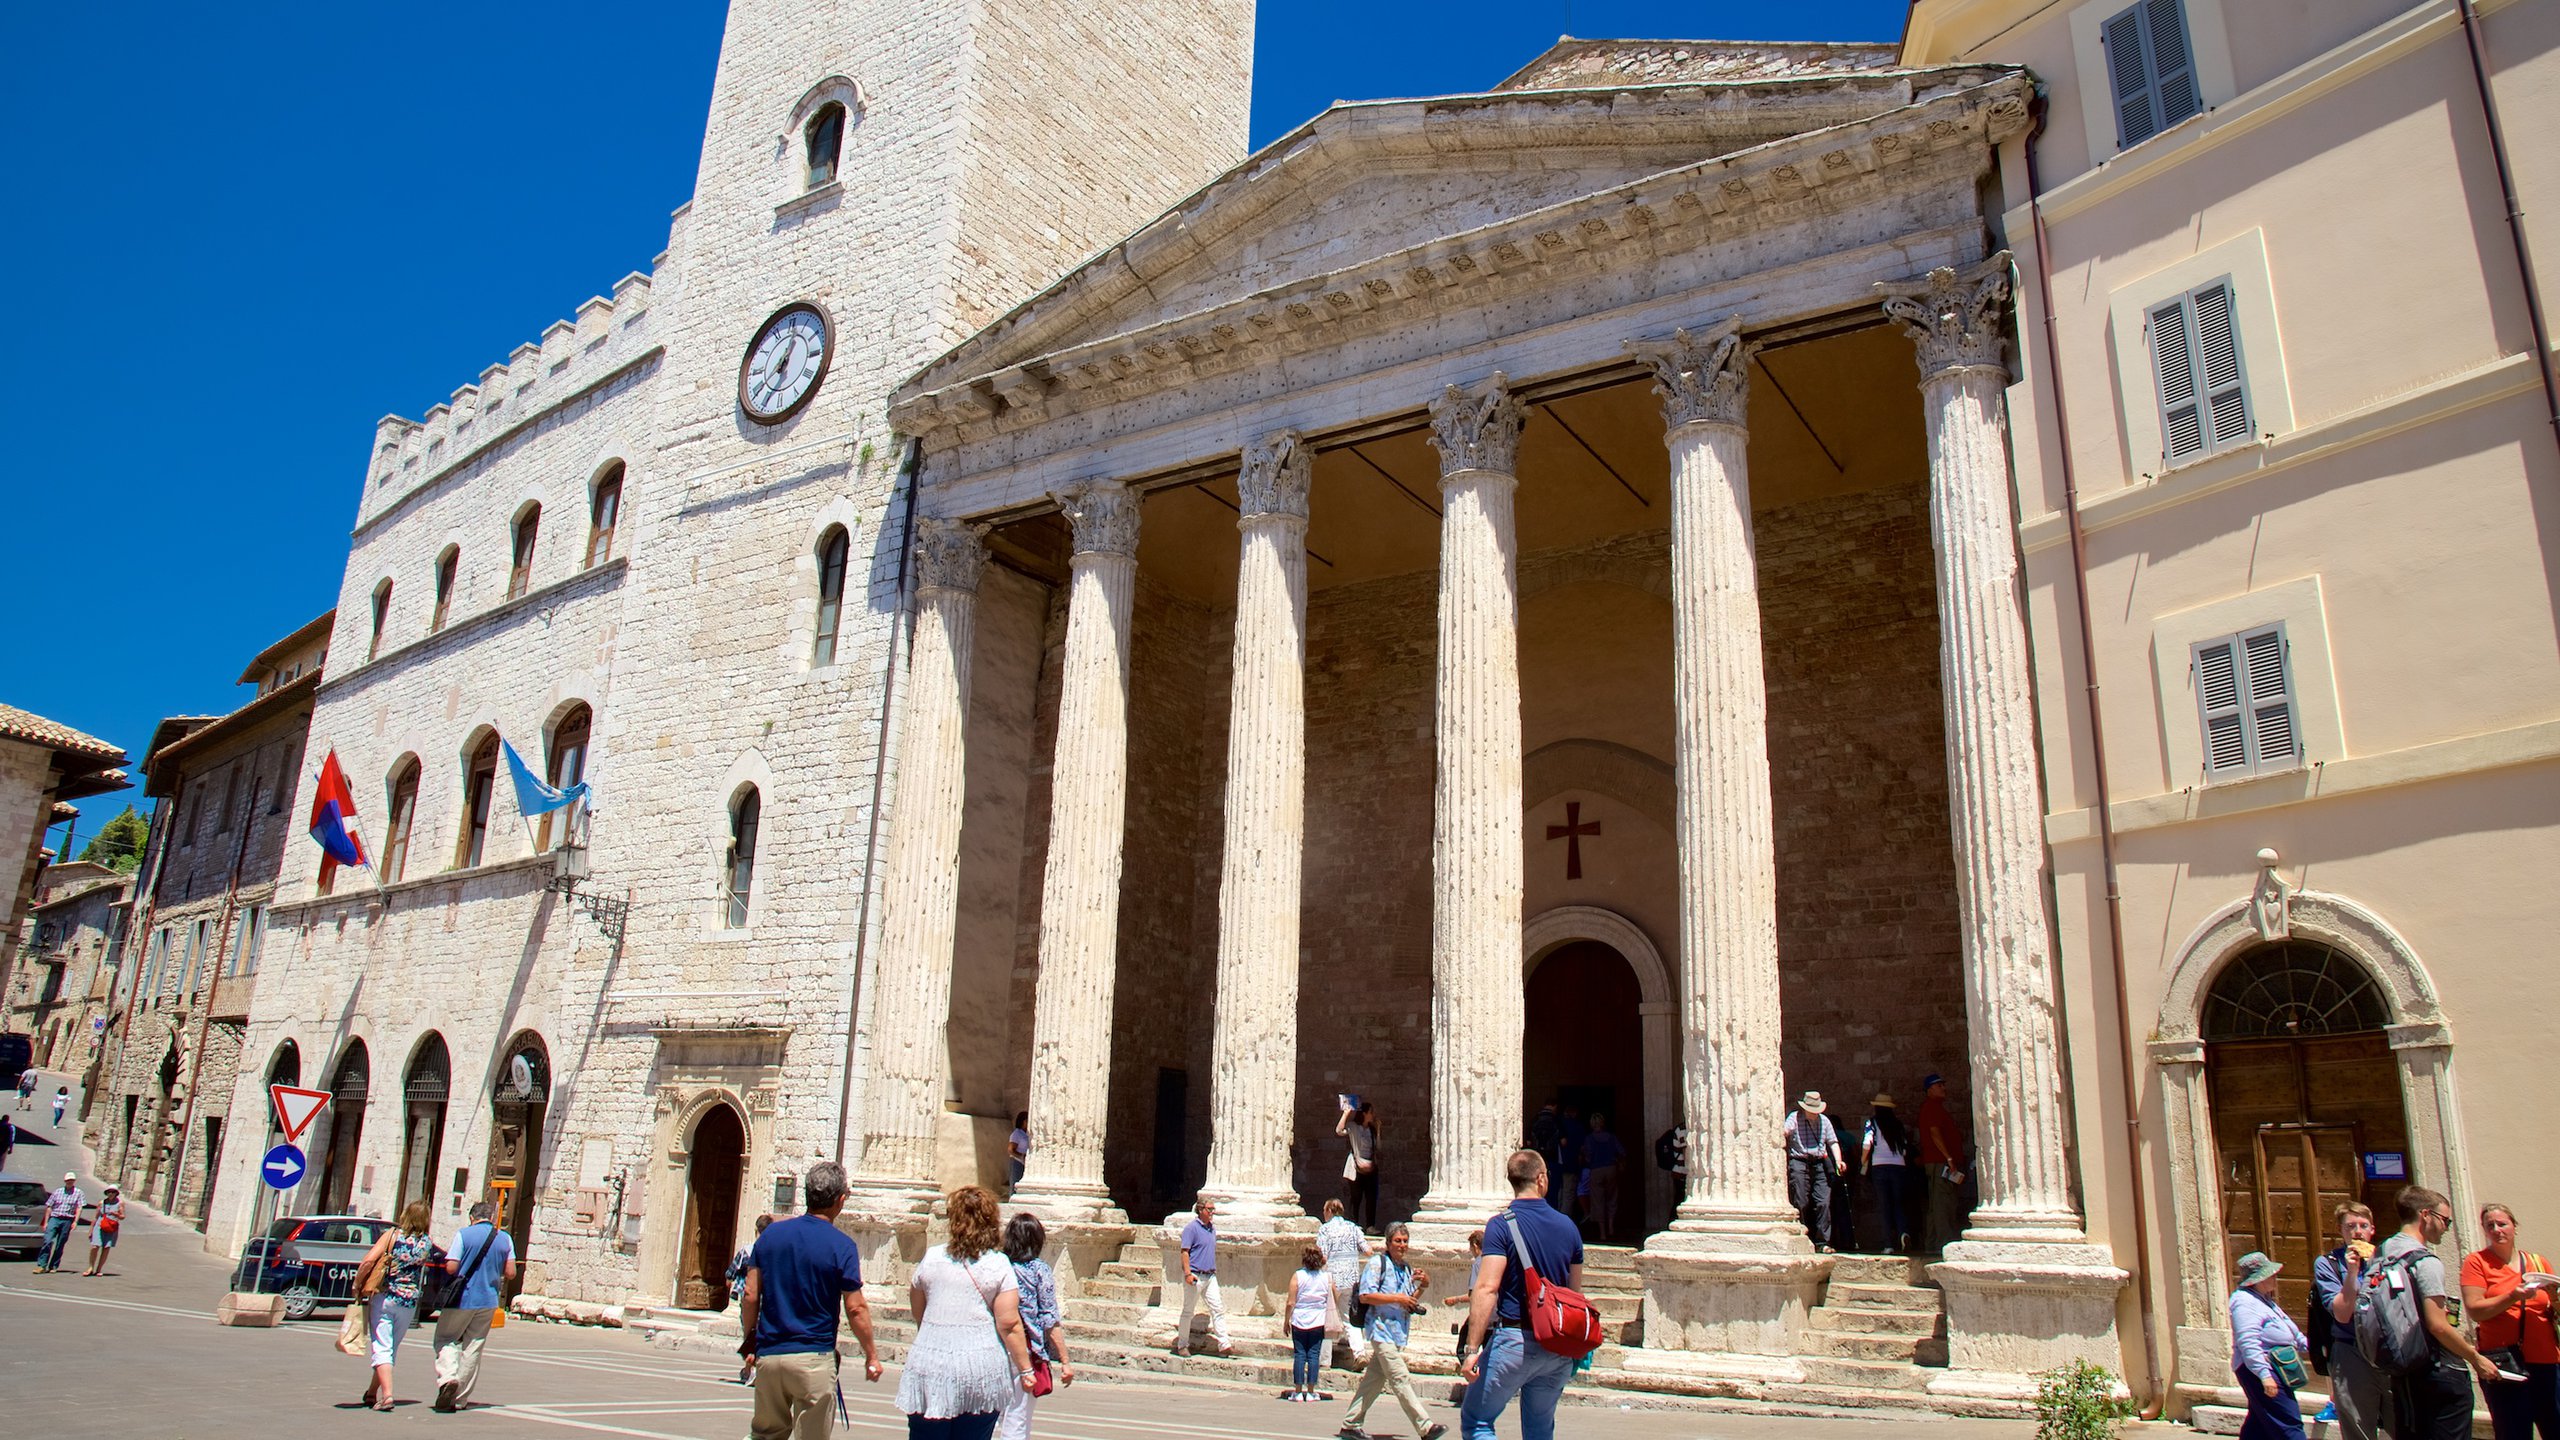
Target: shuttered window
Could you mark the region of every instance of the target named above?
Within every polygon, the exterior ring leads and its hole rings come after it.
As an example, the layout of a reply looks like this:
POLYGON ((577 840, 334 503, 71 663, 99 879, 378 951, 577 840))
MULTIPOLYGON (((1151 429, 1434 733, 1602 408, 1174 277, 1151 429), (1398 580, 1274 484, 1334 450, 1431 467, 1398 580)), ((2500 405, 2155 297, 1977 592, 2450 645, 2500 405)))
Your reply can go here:
POLYGON ((2192 658, 2202 731, 2205 778, 2210 780, 2244 777, 2292 768, 2301 757, 2292 672, 2284 626, 2278 623, 2196 644, 2192 658))
POLYGON ((2152 308, 2146 318, 2160 413, 2164 464, 2175 464, 2250 440, 2254 430, 2234 312, 2235 294, 2232 281, 2224 276, 2152 308))
POLYGON ((2203 111, 2183 0, 2142 0, 2108 19, 2101 28, 2117 122, 2117 148, 2126 150, 2203 111))

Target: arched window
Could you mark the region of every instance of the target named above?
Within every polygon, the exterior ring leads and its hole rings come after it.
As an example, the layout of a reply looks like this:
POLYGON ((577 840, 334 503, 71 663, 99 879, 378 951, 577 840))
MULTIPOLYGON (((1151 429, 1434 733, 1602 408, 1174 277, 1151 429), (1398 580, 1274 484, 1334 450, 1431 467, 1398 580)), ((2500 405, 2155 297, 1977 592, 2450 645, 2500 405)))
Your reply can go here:
POLYGON ((828 666, 835 662, 849 550, 849 538, 846 530, 841 526, 828 528, 818 546, 818 601, 812 657, 814 666, 828 666))
POLYGON ((464 819, 458 863, 460 868, 472 868, 483 863, 494 797, 495 781, 499 755, 499 740, 494 732, 484 737, 472 753, 466 774, 464 819))
POLYGON ((435 574, 435 594, 430 627, 431 633, 442 630, 447 622, 458 573, 459 547, 448 547, 438 559, 435 574))
POLYGON ((385 885, 402 880, 410 851, 421 770, 415 756, 405 756, 395 765, 391 782, 387 833, 381 861, 380 874, 385 885))
POLYGON ((506 595, 510 600, 524 594, 530 589, 541 510, 538 504, 527 506, 514 522, 512 538, 512 562, 506 595))
POLYGON ((371 660, 379 655, 385 631, 393 589, 393 582, 386 577, 375 587, 372 598, 371 623, 367 659, 371 660))
MULTIPOLYGON (((583 782, 592 725, 592 713, 585 704, 574 705, 553 728, 545 777, 552 787, 562 790, 583 782)), ((555 819, 561 821, 559 837, 562 844, 572 843, 578 831, 573 819, 581 806, 544 815, 540 822, 537 849, 551 849, 555 819)))
POLYGON ((2389 1006, 2372 976, 2355 959, 2319 942, 2296 939, 2256 947, 2233 961, 2214 980, 2203 1006, 2200 1029, 2206 1041, 2309 1037, 2378 1030, 2389 1024, 2389 1006))
POLYGON ((625 467, 619 462, 614 462, 594 484, 591 502, 591 519, 590 532, 583 565, 590 567, 606 562, 612 555, 625 467))
POLYGON ((841 104, 827 104, 811 119, 805 130, 807 166, 805 189, 815 190, 836 181, 846 120, 846 110, 841 104))
POLYGON ((759 792, 751 786, 744 789, 732 805, 731 816, 732 821, 728 860, 723 886, 725 905, 723 921, 725 928, 742 929, 748 924, 761 808, 759 792))

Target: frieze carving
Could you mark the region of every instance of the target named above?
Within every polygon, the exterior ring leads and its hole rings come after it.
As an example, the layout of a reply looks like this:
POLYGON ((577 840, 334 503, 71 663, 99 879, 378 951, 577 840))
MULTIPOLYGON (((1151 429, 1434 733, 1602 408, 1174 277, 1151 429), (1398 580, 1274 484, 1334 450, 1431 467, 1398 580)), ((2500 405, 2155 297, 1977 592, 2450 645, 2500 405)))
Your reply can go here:
POLYGON ((1139 524, 1139 497, 1118 481, 1088 480, 1054 493, 1054 498, 1072 525, 1074 555, 1135 556, 1139 524))
POLYGON ((1924 378, 1952 370, 1986 368, 2004 370, 2005 335, 2001 317, 2009 294, 2011 253, 2005 250, 1964 271, 1940 266, 1918 281, 1878 285, 1887 315, 1901 324, 1913 339, 1924 378))
POLYGON ((1507 376, 1497 370, 1489 380, 1469 390, 1451 384, 1429 405, 1433 445, 1441 457, 1443 478, 1473 469, 1515 474, 1517 442, 1526 414, 1508 389, 1507 376))
POLYGON ((661 1086, 657 1094, 656 1112, 661 1115, 672 1115, 680 1112, 684 1102, 684 1093, 679 1087, 671 1085, 661 1086))
POLYGON ((927 516, 918 519, 915 552, 919 588, 974 592, 978 585, 986 554, 983 540, 987 526, 927 516))
POLYGON ((1247 520, 1264 516, 1307 517, 1312 454, 1299 430, 1286 429, 1254 438, 1244 449, 1238 484, 1240 516, 1247 520))
POLYGON ((1676 431, 1689 424, 1702 423, 1741 427, 1746 423, 1748 367, 1756 348, 1742 342, 1740 317, 1731 317, 1700 334, 1679 328, 1669 340, 1641 340, 1628 343, 1628 352, 1648 365, 1655 376, 1653 390, 1662 398, 1666 431, 1676 431))
POLYGON ((744 1097, 747 1108, 752 1115, 772 1115, 775 1111, 777 1100, 777 1091, 769 1085, 748 1089, 744 1097))

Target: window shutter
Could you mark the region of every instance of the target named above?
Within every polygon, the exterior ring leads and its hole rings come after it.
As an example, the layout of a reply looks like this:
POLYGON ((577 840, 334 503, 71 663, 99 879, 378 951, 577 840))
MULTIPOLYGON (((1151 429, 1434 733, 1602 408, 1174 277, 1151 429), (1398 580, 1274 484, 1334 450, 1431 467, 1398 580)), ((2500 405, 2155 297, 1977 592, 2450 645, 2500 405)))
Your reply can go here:
POLYGON ((2278 625, 2242 637, 2252 745, 2252 761, 2263 768, 2277 766, 2295 759, 2299 752, 2283 629, 2278 625))
POLYGON ((2225 639, 2197 646, 2193 656, 2204 743, 2204 758, 2207 777, 2246 770, 2249 762, 2245 723, 2240 703, 2234 642, 2225 639))
POLYGON ((2109 19, 2102 28, 2118 122, 2118 149, 2130 148, 2157 133, 2161 127, 2155 113, 2144 43, 2142 7, 2138 4, 2109 19))
POLYGON ((2196 331, 2195 364, 2205 414, 2209 417, 2210 449, 2245 440, 2251 432, 2233 315, 2233 291, 2228 281, 2220 281, 2193 292, 2190 298, 2196 331))
POLYGON ((2144 9, 2148 27, 2149 82, 2157 107, 2157 128, 2165 130, 2201 112, 2202 104, 2181 0, 2149 0, 2144 9))
POLYGON ((2202 452, 2205 444, 2188 329, 2188 302, 2184 296, 2153 309, 2150 319, 2151 340, 2161 415, 2164 460, 2172 463, 2202 452))

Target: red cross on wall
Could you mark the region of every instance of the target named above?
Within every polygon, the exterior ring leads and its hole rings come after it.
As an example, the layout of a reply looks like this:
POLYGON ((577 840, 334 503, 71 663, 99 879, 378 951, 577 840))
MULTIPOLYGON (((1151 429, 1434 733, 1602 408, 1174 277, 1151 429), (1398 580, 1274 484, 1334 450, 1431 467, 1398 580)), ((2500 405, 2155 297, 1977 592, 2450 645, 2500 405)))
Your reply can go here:
POLYGON ((1577 880, 1582 878, 1582 861, 1579 842, 1584 835, 1598 836, 1601 832, 1601 822, 1595 820, 1584 824, 1579 817, 1580 805, 1579 801, 1567 801, 1567 822, 1562 825, 1547 826, 1547 840, 1565 839, 1568 845, 1566 879, 1577 880))

